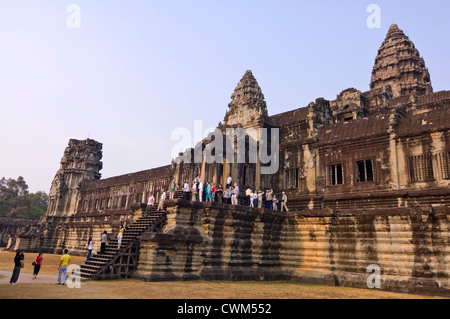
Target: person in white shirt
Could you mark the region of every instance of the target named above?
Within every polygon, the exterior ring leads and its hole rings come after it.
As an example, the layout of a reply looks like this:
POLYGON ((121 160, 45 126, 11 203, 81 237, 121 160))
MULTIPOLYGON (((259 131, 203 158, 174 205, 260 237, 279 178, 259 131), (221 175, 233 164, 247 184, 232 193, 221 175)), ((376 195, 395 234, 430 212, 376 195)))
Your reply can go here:
POLYGON ((258 208, 262 208, 262 204, 264 192, 263 192, 259 190, 257 195, 258 201, 258 208))
POLYGON ((232 185, 232 180, 231 173, 227 179, 226 188, 230 188, 232 185))
POLYGON ((203 193, 204 185, 202 181, 200 179, 198 189, 199 201, 200 202, 202 202, 203 197, 203 193))
POLYGON ((246 206, 250 206, 252 191, 249 187, 246 191, 246 197, 245 204, 246 206))
POLYGON ((197 189, 197 184, 195 180, 194 180, 192 184, 192 201, 194 202, 196 201, 197 189))
POLYGON ((161 196, 157 211, 160 211, 164 209, 164 202, 166 198, 166 193, 165 190, 161 196))
POLYGON ((258 198, 257 197, 255 193, 253 193, 253 190, 250 195, 250 207, 254 208, 254 200, 258 198))
POLYGON ((183 188, 184 196, 185 196, 185 200, 189 200, 189 191, 190 193, 189 184, 186 182, 188 181, 186 181, 183 188))

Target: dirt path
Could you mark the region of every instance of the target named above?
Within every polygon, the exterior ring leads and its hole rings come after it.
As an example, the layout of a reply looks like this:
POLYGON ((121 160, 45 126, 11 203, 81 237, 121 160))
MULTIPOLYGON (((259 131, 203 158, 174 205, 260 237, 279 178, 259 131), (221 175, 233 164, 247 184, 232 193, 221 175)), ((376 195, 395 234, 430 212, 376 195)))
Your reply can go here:
MULTIPOLYGON (((32 274, 30 273, 21 272, 19 276, 19 278, 16 284, 27 283, 27 284, 31 283, 42 284, 56 284, 57 282, 57 275, 50 275, 40 274, 37 279, 32 279, 32 274)), ((9 271, 0 270, 0 284, 9 284, 9 282, 12 272, 12 270, 8 272, 9 271)))

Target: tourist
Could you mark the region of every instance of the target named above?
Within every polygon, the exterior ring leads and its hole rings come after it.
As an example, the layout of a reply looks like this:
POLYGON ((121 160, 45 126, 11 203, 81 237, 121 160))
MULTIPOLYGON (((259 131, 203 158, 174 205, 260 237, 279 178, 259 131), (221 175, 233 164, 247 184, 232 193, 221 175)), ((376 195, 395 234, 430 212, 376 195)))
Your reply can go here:
POLYGON ((262 208, 262 206, 264 191, 263 193, 260 189, 257 194, 258 200, 258 208, 262 208))
POLYGON ((232 178, 230 173, 229 176, 227 179, 226 188, 229 189, 232 185, 232 178))
POLYGON ((89 261, 92 253, 94 243, 92 239, 92 238, 91 236, 88 240, 88 251, 87 260, 85 261, 89 261))
POLYGON ((17 251, 14 260, 14 267, 12 275, 10 279, 10 283, 11 285, 15 285, 19 277, 21 268, 25 267, 24 266, 24 252, 22 251, 17 251))
POLYGON ((125 231, 127 229, 127 225, 125 224, 127 224, 126 220, 122 219, 121 222, 120 227, 124 229, 125 231))
POLYGON ((169 186, 169 199, 174 199, 174 195, 176 190, 177 189, 179 188, 177 184, 175 183, 175 179, 173 179, 169 186))
POLYGON ((230 199, 231 195, 230 188, 228 187, 224 190, 223 197, 223 202, 226 204, 230 204, 230 199))
POLYGON ((248 205, 252 208, 254 208, 254 203, 255 199, 253 190, 251 190, 251 193, 249 195, 250 200, 248 201, 250 201, 250 205, 248 205))
POLYGON ((233 205, 238 205, 239 192, 239 188, 235 182, 234 187, 232 190, 231 203, 233 205))
POLYGON ((217 188, 216 193, 217 201, 220 203, 222 203, 223 189, 221 184, 219 184, 217 188))
POLYGON ((157 210, 158 211, 164 210, 164 202, 166 198, 166 193, 165 190, 161 196, 157 210))
POLYGON ((273 199, 273 193, 269 188, 266 192, 266 208, 268 209, 272 209, 273 199))
POLYGON ((194 180, 192 184, 192 201, 194 202, 196 201, 197 193, 197 184, 195 180, 194 180))
POLYGON ((258 195, 256 191, 256 189, 252 194, 252 206, 250 206, 255 208, 256 206, 257 208, 258 202, 259 204, 258 199, 258 195))
POLYGON ((124 229, 122 226, 119 228, 119 232, 117 237, 118 241, 118 249, 120 249, 122 241, 124 229))
POLYGON ((147 206, 147 213, 150 213, 153 207, 155 202, 155 199, 153 195, 154 194, 150 194, 147 206))
POLYGON ((64 250, 64 254, 61 258, 60 263, 58 269, 58 280, 57 284, 59 285, 60 284, 64 285, 66 280, 67 273, 67 269, 70 261, 70 257, 68 254, 68 249, 66 249, 64 250), (63 278, 61 282, 61 279, 61 275, 63 275, 63 278))
POLYGON ((196 184, 197 196, 198 197, 199 188, 200 178, 198 174, 197 174, 196 178, 194 180, 196 184))
POLYGON ((272 202, 272 208, 273 210, 277 210, 277 205, 279 202, 276 197, 276 195, 273 195, 272 202))
POLYGON ((42 255, 42 253, 39 253, 32 264, 34 266, 33 275, 32 279, 37 279, 38 273, 39 273, 43 258, 42 255))
POLYGON ((189 199, 189 194, 190 190, 189 185, 186 180, 183 188, 184 195, 184 199, 188 201, 189 199))
POLYGON ((103 254, 105 252, 107 243, 107 231, 105 230, 101 236, 101 245, 100 254, 103 254))
POLYGON ((249 188, 248 187, 245 193, 246 197, 245 198, 245 206, 250 206, 250 205, 252 190, 249 188))
POLYGON ((202 202, 203 200, 203 195, 204 185, 202 181, 201 180, 200 178, 198 186, 198 190, 199 202, 202 202))
POLYGON ((283 211, 283 207, 288 213, 289 210, 286 205, 287 203, 287 196, 283 190, 282 194, 281 203, 281 211, 283 211))
POLYGON ((215 201, 216 187, 214 183, 212 183, 211 186, 211 193, 213 203, 215 201))
POLYGON ((210 201, 210 203, 212 199, 211 195, 212 197, 212 192, 211 185, 208 181, 207 183, 206 192, 206 201, 210 201))

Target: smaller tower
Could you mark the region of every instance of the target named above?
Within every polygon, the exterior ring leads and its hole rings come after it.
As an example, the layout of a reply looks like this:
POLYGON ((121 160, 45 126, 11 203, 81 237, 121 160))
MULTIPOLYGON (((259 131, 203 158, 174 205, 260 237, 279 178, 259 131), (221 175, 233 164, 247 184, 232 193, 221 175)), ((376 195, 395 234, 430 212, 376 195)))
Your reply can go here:
POLYGON ((68 146, 65 151, 61 161, 61 165, 55 176, 50 190, 49 199, 49 204, 46 216, 71 216, 77 211, 77 207, 80 200, 80 190, 84 182, 99 180, 101 176, 100 171, 102 168, 102 144, 91 139, 87 139, 82 141, 71 139, 68 146))
POLYGON ((428 94, 433 92, 431 84, 430 75, 423 59, 411 40, 400 30, 396 24, 392 24, 384 41, 378 52, 373 69, 370 90, 384 89, 388 84, 392 89, 393 97, 428 94))

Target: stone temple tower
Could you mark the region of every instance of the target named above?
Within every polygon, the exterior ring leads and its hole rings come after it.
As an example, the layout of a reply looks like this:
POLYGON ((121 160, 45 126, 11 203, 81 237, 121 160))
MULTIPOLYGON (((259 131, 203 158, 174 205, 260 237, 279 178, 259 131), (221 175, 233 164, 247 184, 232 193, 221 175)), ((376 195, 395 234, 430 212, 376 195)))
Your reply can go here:
POLYGON ((226 114, 224 120, 224 126, 233 126, 240 125, 244 128, 249 127, 256 127, 270 120, 268 116, 267 106, 261 89, 257 81, 250 70, 247 70, 235 89, 231 97, 232 101, 229 104, 229 109, 226 114))
POLYGON ((430 75, 423 59, 415 47, 413 43, 396 24, 391 25, 387 35, 378 52, 372 73, 372 77, 370 86, 371 90, 381 89, 389 85, 392 89, 393 97, 413 95, 422 95, 434 92, 431 85, 430 75))
MULTIPOLYGON (((252 72, 248 69, 237 85, 231 97, 231 101, 228 105, 229 108, 225 115, 222 129, 239 127, 245 130, 251 140, 258 145, 258 150, 261 146, 261 142, 260 129, 268 129, 276 127, 273 121, 268 114, 267 105, 262 90, 252 72)), ((258 156, 256 163, 251 163, 246 159, 245 163, 240 163, 235 159, 233 165, 224 161, 223 165, 222 180, 224 186, 229 175, 241 186, 250 186, 258 188, 262 185, 261 178, 261 164, 258 156)), ((250 150, 245 151, 250 153, 250 150)), ((235 149, 235 155, 237 154, 235 149)))
POLYGON ((92 181, 99 180, 101 176, 100 171, 102 168, 102 144, 91 139, 87 139, 82 141, 71 139, 68 146, 65 151, 61 161, 61 165, 55 176, 51 186, 49 197, 49 204, 46 216, 56 216, 60 217, 73 215, 77 210, 79 199, 80 189, 84 183, 92 181))

